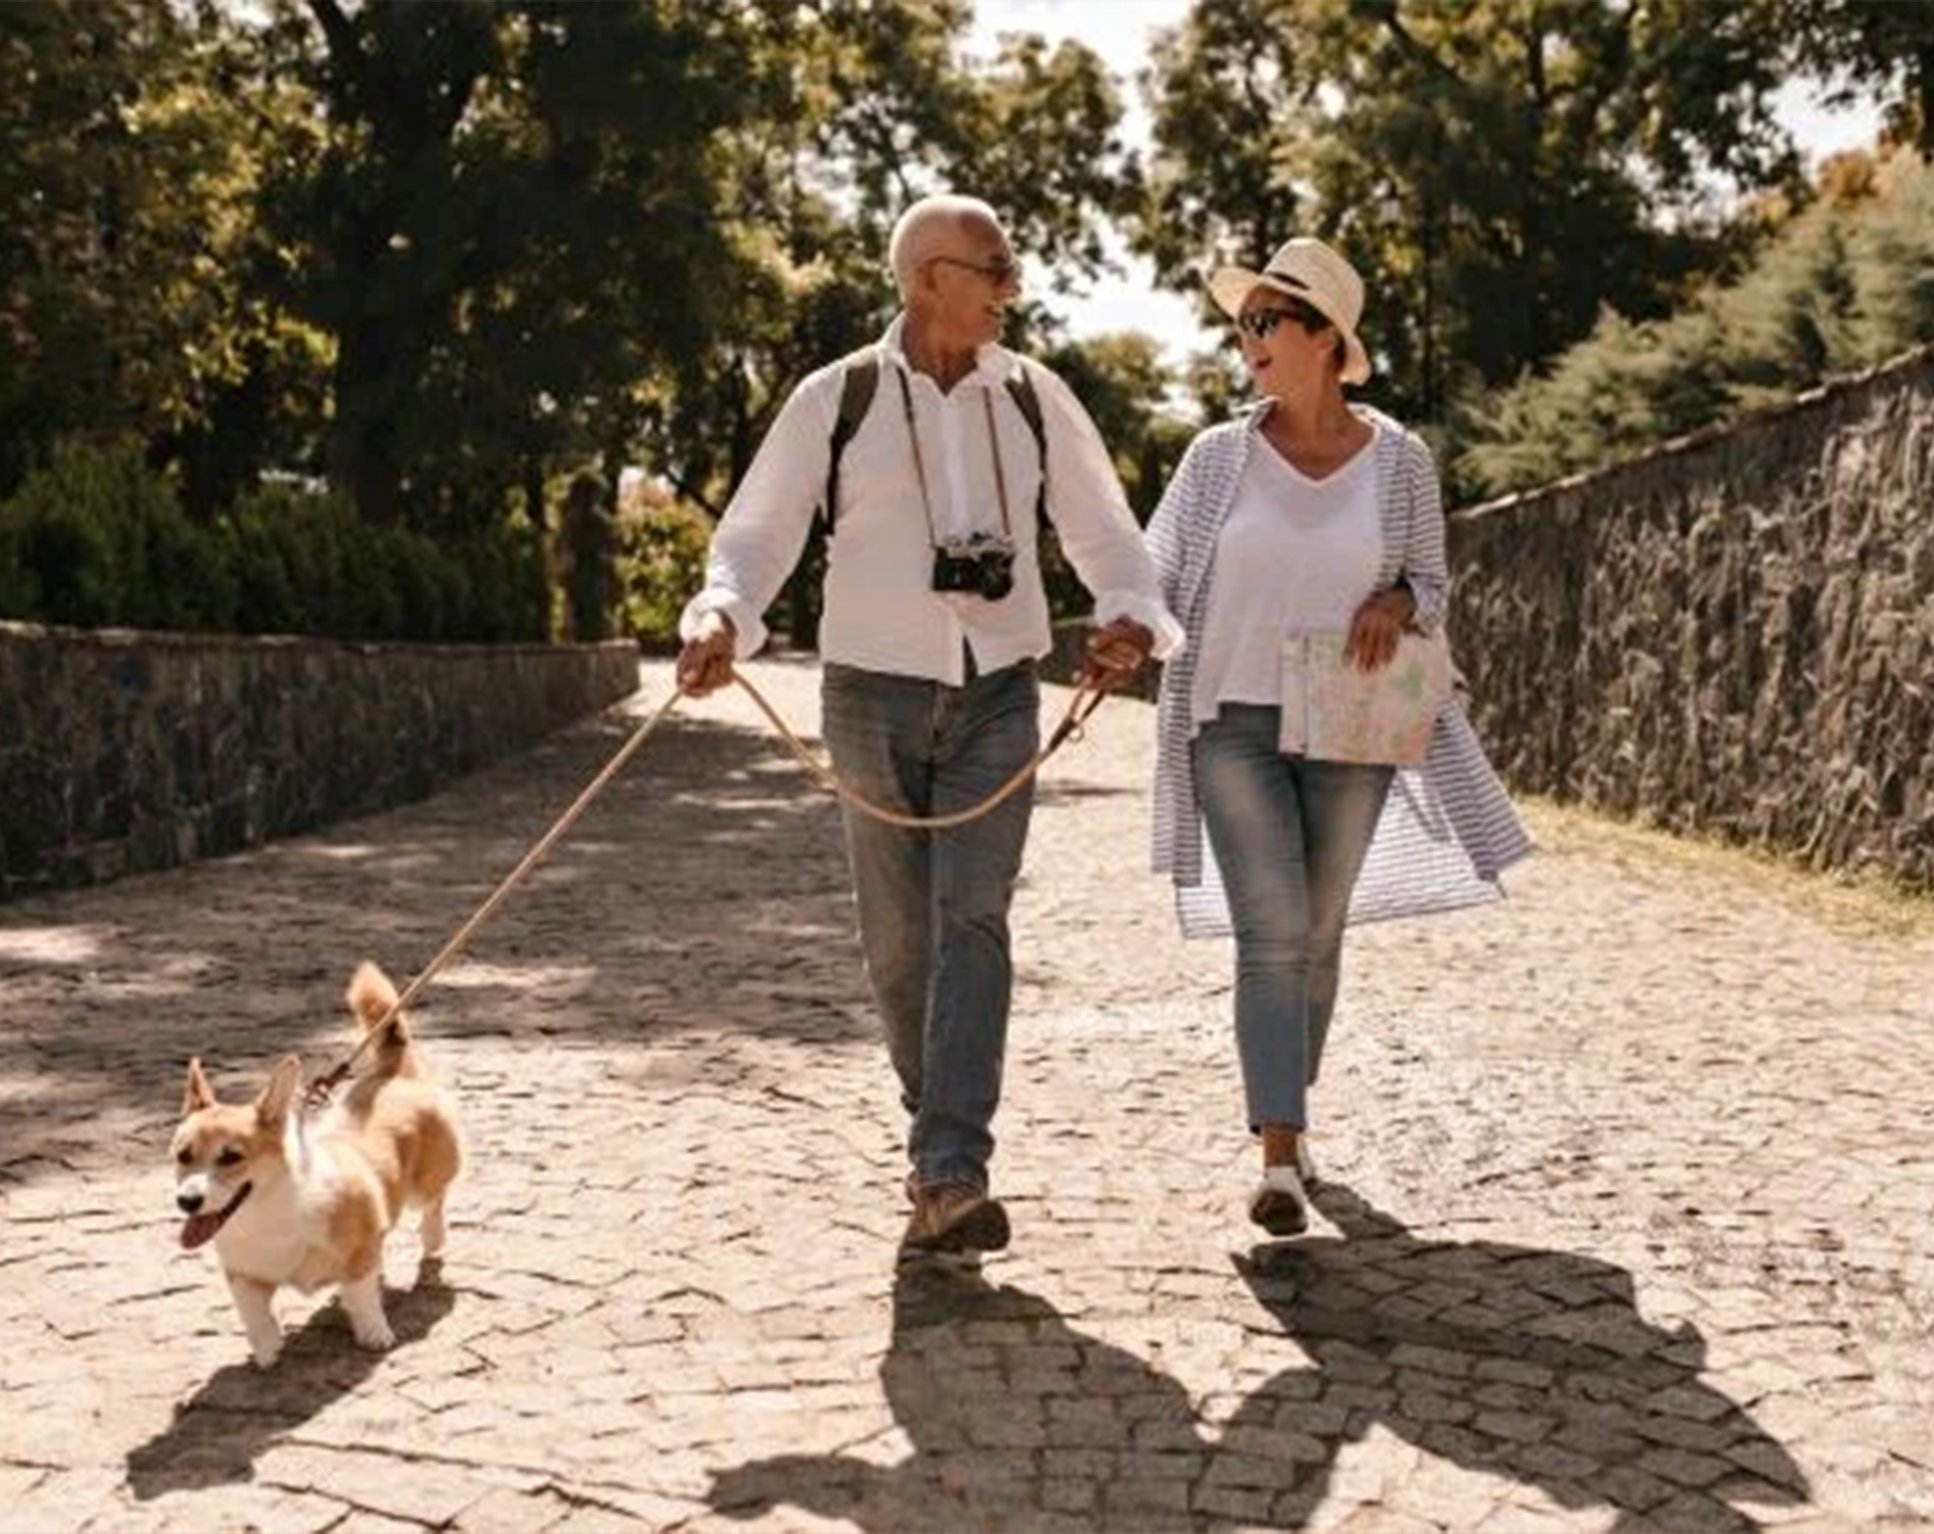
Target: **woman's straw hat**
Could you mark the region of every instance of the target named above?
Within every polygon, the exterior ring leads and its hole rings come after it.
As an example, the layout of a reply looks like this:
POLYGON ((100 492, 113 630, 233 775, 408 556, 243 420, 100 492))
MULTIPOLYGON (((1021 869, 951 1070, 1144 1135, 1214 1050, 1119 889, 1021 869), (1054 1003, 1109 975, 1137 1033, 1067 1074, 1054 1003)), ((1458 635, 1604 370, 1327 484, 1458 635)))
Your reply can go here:
POLYGON ((1371 371, 1368 356, 1355 331, 1364 303, 1364 284, 1348 261, 1322 241, 1309 237, 1294 237, 1279 247, 1261 273, 1232 265, 1215 270, 1208 283, 1209 291, 1216 304, 1231 317, 1237 317, 1251 294, 1259 285, 1297 299, 1321 313, 1338 330, 1346 349, 1340 378, 1347 383, 1365 382, 1371 371))

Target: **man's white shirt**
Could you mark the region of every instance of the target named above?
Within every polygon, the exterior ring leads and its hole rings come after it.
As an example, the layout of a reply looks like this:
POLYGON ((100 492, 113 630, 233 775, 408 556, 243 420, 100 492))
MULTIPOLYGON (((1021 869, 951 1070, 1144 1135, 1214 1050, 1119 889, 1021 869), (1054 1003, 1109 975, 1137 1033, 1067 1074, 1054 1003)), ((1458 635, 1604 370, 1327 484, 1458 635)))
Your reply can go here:
MULTIPOLYGON (((1036 500, 1041 470, 1041 449, 1005 384, 1023 367, 1019 357, 994 344, 980 348, 976 368, 948 393, 908 364, 901 343, 904 317, 895 320, 879 344, 880 372, 871 407, 842 454, 819 640, 823 660, 958 685, 964 680, 963 641, 983 674, 1048 652, 1049 613, 1038 570, 1036 500), (1002 599, 932 591, 933 542, 1002 532, 1001 500, 989 438, 990 406, 1016 556, 1014 589, 1002 599), (934 520, 928 527, 900 380, 910 397, 934 520)), ((845 369, 843 360, 806 377, 782 408, 714 532, 704 587, 681 615, 680 634, 689 640, 706 613, 723 612, 734 624, 738 659, 756 654, 768 638, 763 616, 800 558, 816 508, 823 497, 845 369)), ((1181 627, 1160 601, 1154 571, 1099 432, 1065 383, 1044 367, 1027 365, 1041 406, 1047 446, 1047 514, 1076 573, 1094 597, 1097 623, 1128 617, 1152 630, 1156 659, 1166 658, 1184 642, 1181 627)))

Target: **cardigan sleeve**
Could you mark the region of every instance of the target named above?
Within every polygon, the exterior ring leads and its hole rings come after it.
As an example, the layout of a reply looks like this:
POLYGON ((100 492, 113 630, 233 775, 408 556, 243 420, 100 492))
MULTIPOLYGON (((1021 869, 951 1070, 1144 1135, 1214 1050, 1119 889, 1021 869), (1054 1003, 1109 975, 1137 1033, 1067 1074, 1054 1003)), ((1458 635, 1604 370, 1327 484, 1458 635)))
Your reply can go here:
POLYGON ((1184 552, 1181 523, 1192 500, 1198 464, 1199 437, 1191 442, 1165 488, 1163 495, 1144 532, 1145 543, 1154 566, 1158 589, 1167 610, 1180 616, 1177 605, 1184 559, 1184 552))
POLYGON ((1416 608, 1413 624, 1420 632, 1433 633, 1442 627, 1448 615, 1450 588, 1446 544, 1446 526, 1440 478, 1429 447, 1413 434, 1407 438, 1404 459, 1409 519, 1400 577, 1411 591, 1416 608))

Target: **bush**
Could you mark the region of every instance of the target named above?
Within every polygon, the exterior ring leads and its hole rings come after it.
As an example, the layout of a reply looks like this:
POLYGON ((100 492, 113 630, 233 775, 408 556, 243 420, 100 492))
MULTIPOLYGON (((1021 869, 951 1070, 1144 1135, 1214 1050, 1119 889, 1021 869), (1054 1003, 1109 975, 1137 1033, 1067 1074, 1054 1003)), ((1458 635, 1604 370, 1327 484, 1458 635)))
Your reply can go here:
POLYGON ((646 641, 668 641, 675 638, 681 608, 702 586, 711 527, 706 518, 685 506, 656 506, 621 521, 617 564, 623 620, 627 632, 646 641))
POLYGON ((503 526, 445 545, 417 531, 369 526, 338 494, 293 483, 264 484, 247 493, 212 527, 199 527, 182 512, 171 481, 147 468, 132 448, 95 449, 70 444, 0 508, 0 616, 84 627, 119 625, 156 629, 278 633, 365 640, 540 641, 545 637, 546 598, 535 538, 525 529, 503 526))
POLYGON ((121 625, 165 629, 225 629, 234 621, 234 580, 220 539, 185 516, 169 478, 150 469, 132 444, 97 448, 69 442, 58 448, 50 465, 29 475, 13 498, 0 505, 0 539, 8 550, 0 560, 0 586, 9 614, 73 626, 121 625))
POLYGON ((4 516, 4 508, 0 508, 0 618, 28 619, 39 611, 39 594, 37 582, 22 562, 21 540, 18 529, 4 516))
POLYGON ((1866 368, 1934 339, 1934 169, 1899 151, 1845 197, 1824 199, 1788 223, 1749 271, 1730 287, 1707 289, 1677 315, 1639 325, 1606 311, 1589 338, 1557 357, 1542 375, 1528 376, 1477 401, 1462 421, 1467 446, 1454 465, 1458 481, 1484 495, 1531 487, 1572 471, 1589 469, 1738 413, 1787 400, 1833 373, 1866 368))

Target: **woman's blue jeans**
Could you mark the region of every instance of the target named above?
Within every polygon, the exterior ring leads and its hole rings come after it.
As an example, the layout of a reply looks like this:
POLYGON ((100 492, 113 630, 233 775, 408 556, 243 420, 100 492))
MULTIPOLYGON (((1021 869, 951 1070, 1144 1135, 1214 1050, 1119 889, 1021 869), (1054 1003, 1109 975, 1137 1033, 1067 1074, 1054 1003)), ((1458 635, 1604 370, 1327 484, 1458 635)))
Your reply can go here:
POLYGON ((1280 710, 1266 705, 1223 704, 1216 719, 1205 724, 1191 745, 1197 797, 1228 900, 1235 939, 1235 1023, 1249 1122, 1304 1128, 1308 1125, 1307 1088, 1317 1075, 1338 993, 1342 939, 1351 896, 1395 772, 1387 766, 1316 761, 1282 755, 1278 747, 1280 710))
MULTIPOLYGON (((962 1182, 985 1190, 993 1144, 991 1125, 999 1102, 1012 983, 1008 918, 1031 812, 1031 782, 990 813, 961 827, 935 832, 894 828, 843 805, 866 969, 911 1121, 909 1155, 923 1183, 962 1182)), ((1034 755, 1039 740, 1039 684, 1032 661, 971 677, 960 687, 829 663, 823 672, 823 733, 836 769, 857 791, 883 806, 918 815, 941 815, 971 806, 1000 786, 1034 755)))

